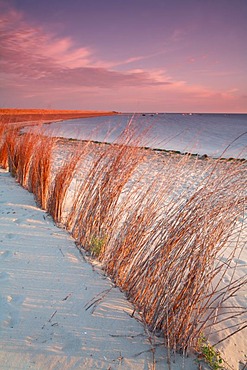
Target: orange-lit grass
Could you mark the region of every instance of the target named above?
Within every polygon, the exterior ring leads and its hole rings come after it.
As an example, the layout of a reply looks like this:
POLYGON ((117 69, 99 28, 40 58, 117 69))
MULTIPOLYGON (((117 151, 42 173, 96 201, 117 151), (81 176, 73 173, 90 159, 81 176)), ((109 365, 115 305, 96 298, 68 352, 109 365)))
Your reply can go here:
POLYGON ((119 137, 117 143, 109 145, 102 145, 99 151, 95 153, 93 162, 85 180, 82 183, 79 190, 76 195, 67 222, 67 226, 76 240, 86 249, 91 251, 99 256, 103 256, 105 247, 112 231, 111 226, 113 222, 115 209, 123 188, 130 178, 137 167, 143 160, 145 156, 145 151, 137 147, 135 140, 133 140, 132 132, 127 128, 125 132, 119 137), (95 243, 102 248, 95 250, 95 243))
POLYGON ((1 167, 6 169, 8 164, 8 152, 6 140, 6 132, 7 128, 5 123, 1 122, 0 123, 0 165, 1 167))
MULTIPOLYGON (((217 312, 223 303, 246 282, 246 277, 241 280, 233 281, 222 289, 222 282, 238 247, 236 245, 227 263, 219 261, 222 251, 226 248, 235 228, 238 217, 242 215, 245 206, 244 187, 244 173, 245 167, 239 164, 233 165, 226 165, 216 177, 215 168, 207 180, 195 189, 187 198, 167 199, 167 191, 173 187, 173 181, 171 177, 161 178, 147 186, 146 195, 142 193, 139 197, 134 194, 130 197, 125 220, 119 226, 115 238, 109 242, 103 260, 106 270, 123 290, 127 292, 128 296, 141 312, 144 320, 152 331, 162 332, 168 344, 176 350, 185 349, 191 346, 195 347, 203 329, 209 325, 217 324, 217 312), (162 197, 166 198, 168 202, 162 203, 162 197), (157 211, 162 207, 162 212, 157 211)), ((230 312, 232 316, 246 313, 245 308, 238 308, 230 312)), ((183 174, 183 167, 175 169, 183 174)))
POLYGON ((58 170, 55 176, 54 182, 54 186, 49 195, 49 199, 47 205, 47 210, 52 216, 56 223, 60 223, 65 220, 62 220, 62 213, 64 209, 64 205, 67 193, 70 186, 75 175, 78 164, 88 152, 89 142, 85 143, 74 143, 73 153, 71 153, 70 158, 65 160, 62 166, 58 170))
POLYGON ((116 115, 118 112, 108 111, 97 111, 75 110, 65 110, 31 109, 0 108, 0 121, 4 122, 8 124, 14 122, 14 123, 21 122, 35 121, 50 120, 61 120, 92 117, 116 115))
POLYGON ((19 156, 19 147, 20 149, 19 142, 19 133, 17 129, 12 127, 7 130, 5 137, 7 150, 8 162, 7 168, 8 166, 9 170, 9 172, 13 175, 11 176, 16 176, 17 168, 18 168, 19 156))
POLYGON ((21 185, 27 189, 31 190, 28 186, 28 180, 30 173, 30 166, 31 168, 33 158, 40 140, 40 136, 36 133, 27 132, 19 136, 19 161, 17 170, 16 175, 17 180, 21 185))
POLYGON ((33 192, 37 201, 42 208, 46 209, 46 203, 48 198, 49 188, 51 184, 51 171, 52 153, 56 139, 43 136, 41 130, 37 129, 33 131, 21 133, 19 128, 12 125, 4 125, 0 125, 1 129, 1 153, 0 160, 2 167, 6 168, 8 167, 11 174, 16 177, 17 181, 31 192, 33 192))
POLYGON ((28 173, 28 190, 34 193, 35 199, 42 209, 47 209, 47 203, 49 198, 49 194, 51 183, 51 171, 53 150, 57 140, 56 138, 44 136, 40 134, 34 137, 33 153, 28 173))

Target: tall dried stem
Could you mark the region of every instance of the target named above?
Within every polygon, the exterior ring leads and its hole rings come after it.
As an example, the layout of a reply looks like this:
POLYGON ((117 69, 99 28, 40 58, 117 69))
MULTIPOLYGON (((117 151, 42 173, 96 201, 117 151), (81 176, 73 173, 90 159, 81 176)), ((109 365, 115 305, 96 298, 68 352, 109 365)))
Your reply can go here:
POLYGON ((71 155, 69 159, 65 159, 64 163, 58 170, 55 176, 54 181, 54 186, 49 195, 49 199, 47 203, 47 210, 52 216, 54 220, 58 223, 65 222, 62 218, 62 214, 64 209, 64 205, 69 188, 75 176, 78 164, 86 155, 88 151, 89 144, 89 143, 84 143, 84 145, 80 144, 75 148, 73 148, 74 152, 71 155))
POLYGON ((33 147, 33 151, 32 160, 30 166, 28 178, 28 190, 34 193, 37 202, 43 209, 47 209, 47 205, 51 183, 51 173, 52 157, 54 146, 56 142, 56 139, 51 137, 46 137, 42 135, 38 135, 35 139, 35 144, 33 147))

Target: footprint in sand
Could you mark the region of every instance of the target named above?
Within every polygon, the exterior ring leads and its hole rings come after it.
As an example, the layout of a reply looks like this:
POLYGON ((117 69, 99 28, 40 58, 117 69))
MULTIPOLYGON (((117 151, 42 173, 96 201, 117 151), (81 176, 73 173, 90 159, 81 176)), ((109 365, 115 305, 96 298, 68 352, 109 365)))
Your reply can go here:
POLYGON ((7 233, 5 237, 8 239, 15 239, 16 237, 16 235, 11 233, 8 234, 7 233))
POLYGON ((70 334, 70 338, 66 340, 66 342, 62 349, 66 354, 67 350, 69 352, 73 351, 73 353, 80 353, 80 352, 82 348, 82 342, 79 338, 75 337, 71 332, 70 334))
POLYGON ((18 225, 21 224, 21 220, 17 218, 16 218, 12 220, 14 221, 13 222, 18 225))
POLYGON ((230 282, 230 279, 226 277, 224 277, 223 280, 224 283, 227 284, 230 282))
POLYGON ((9 273, 5 272, 1 272, 0 275, 0 281, 5 281, 9 279, 10 275, 9 273))
POLYGON ((0 251, 0 259, 4 259, 9 257, 13 257, 12 256, 13 253, 11 251, 7 250, 5 251, 0 251))
POLYGON ((236 258, 233 259, 233 260, 236 264, 241 265, 246 265, 246 261, 236 258))
POLYGON ((13 305, 21 305, 24 301, 24 296, 20 295, 11 295, 7 296, 7 301, 13 305))
POLYGON ((6 297, 4 297, 0 295, 0 323, 3 322, 5 323, 7 318, 8 318, 9 308, 9 303, 6 297))
POLYGON ((0 321, 2 321, 4 326, 6 327, 13 328, 20 323, 20 308, 24 300, 24 297, 20 295, 9 295, 6 297, 0 296, 0 313, 1 311, 0 317, 0 321))

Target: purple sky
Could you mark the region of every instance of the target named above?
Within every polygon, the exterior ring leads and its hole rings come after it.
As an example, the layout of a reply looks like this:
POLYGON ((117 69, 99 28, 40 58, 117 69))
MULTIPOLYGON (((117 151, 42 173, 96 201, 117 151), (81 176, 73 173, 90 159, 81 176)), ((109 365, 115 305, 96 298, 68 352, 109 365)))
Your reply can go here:
POLYGON ((0 107, 7 107, 70 109, 111 110, 126 112, 226 112, 247 113, 247 0, 69 0, 0 0, 0 107))

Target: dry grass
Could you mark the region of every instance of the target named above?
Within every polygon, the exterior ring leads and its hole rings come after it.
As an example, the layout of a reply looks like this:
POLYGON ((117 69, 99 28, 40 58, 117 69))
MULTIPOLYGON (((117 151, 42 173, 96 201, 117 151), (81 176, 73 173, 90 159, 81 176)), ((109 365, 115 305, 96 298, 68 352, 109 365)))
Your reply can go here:
POLYGON ((53 151, 56 141, 56 139, 50 137, 46 137, 41 135, 37 135, 34 140, 34 144, 31 163, 29 168, 28 175, 28 190, 34 193, 36 201, 42 209, 47 209, 50 188, 51 186, 51 173, 52 157, 53 151))
MULTIPOLYGON (((109 237, 111 232, 111 226, 114 220, 114 211, 123 188, 138 164, 143 159, 143 153, 135 148, 127 146, 110 146, 102 152, 94 163, 86 179, 82 184, 76 197, 70 214, 68 220, 68 225, 77 241, 87 249, 91 248, 92 239, 97 240, 104 240, 104 244, 109 237)), ((101 255, 103 252, 103 247, 101 251, 101 255)))
POLYGON ((93 117, 114 115, 118 113, 114 112, 102 111, 68 110, 59 110, 37 109, 15 109, 5 108, 7 109, 0 108, 0 121, 6 123, 30 121, 53 120, 71 119, 80 118, 93 117))
POLYGON ((19 143, 19 136, 18 131, 14 128, 10 128, 6 133, 6 141, 8 160, 8 165, 9 171, 14 177, 16 174, 18 165, 19 157, 19 151, 18 149, 20 148, 19 143))
POLYGON ((4 129, 4 134, 2 134, 2 153, 1 162, 4 168, 8 168, 11 174, 16 177, 17 181, 31 192, 33 192, 37 202, 43 209, 46 209, 49 191, 51 184, 51 174, 52 152, 56 139, 43 136, 41 129, 36 128, 36 132, 27 132, 21 133, 19 128, 12 125, 1 124, 4 129), (6 159, 6 153, 7 155, 7 162, 6 159))
POLYGON ((17 180, 22 186, 31 191, 33 189, 29 189, 28 182, 28 178, 29 178, 32 161, 37 145, 39 141, 40 140, 39 135, 29 132, 19 136, 19 142, 18 146, 19 156, 19 161, 17 170, 16 174, 17 180))
POLYGON ((63 213, 67 194, 72 181, 74 179, 78 164, 87 154, 89 149, 89 142, 82 144, 74 143, 73 152, 68 159, 64 159, 63 163, 56 174, 54 180, 54 186, 49 195, 49 200, 47 206, 47 210, 52 216, 55 221, 59 224, 66 221, 61 218, 63 213))
POLYGON ((0 122, 0 165, 1 167, 6 169, 8 164, 8 152, 6 140, 6 130, 7 132, 6 124, 0 122))
MULTIPOLYGON (((166 197, 168 192, 172 191, 173 181, 171 177, 155 179, 138 197, 135 193, 130 196, 128 208, 124 205, 127 212, 124 222, 113 228, 118 231, 108 245, 103 260, 107 271, 122 289, 127 292, 128 296, 141 312, 144 320, 148 325, 151 331, 162 332, 166 339, 168 345, 177 350, 195 346, 202 331, 209 326, 216 325, 219 320, 217 316, 219 309, 228 298, 246 282, 246 277, 239 281, 232 280, 228 285, 222 287, 223 278, 232 267, 232 261, 239 247, 235 245, 227 262, 221 260, 222 251, 229 246, 229 242, 235 231, 238 218, 244 214, 245 200, 243 192, 245 180, 243 175, 246 168, 236 163, 236 168, 228 164, 217 177, 214 167, 210 176, 186 198, 182 193, 175 199, 166 197)), ((230 316, 246 313, 246 309, 237 308, 232 310, 230 316)), ((177 172, 183 173, 183 167, 178 164, 177 172)))
MULTIPOLYGON (((0 134, 2 163, 5 159, 4 144, 8 149, 9 167, 23 185, 35 194, 37 202, 51 213, 56 222, 63 223, 81 246, 100 258, 106 271, 125 292, 140 312, 144 321, 151 331, 162 333, 168 347, 177 350, 185 350, 189 347, 196 347, 202 332, 208 332, 220 322, 235 319, 237 324, 241 323, 241 316, 247 312, 245 308, 228 306, 228 301, 246 282, 246 276, 237 280, 234 274, 237 267, 233 260, 242 246, 238 237, 245 226, 245 200, 246 162, 199 161, 186 156, 177 156, 158 154, 138 147, 139 140, 129 127, 118 139, 116 143, 110 145, 89 143, 81 145, 75 143, 75 152, 64 161, 61 167, 54 170, 54 148, 58 148, 59 142, 51 138, 45 138, 42 134, 6 135, 0 134), (68 204, 68 193, 72 194, 73 201, 67 219, 63 219, 62 215, 68 204), (80 180, 80 186, 72 186, 75 178, 80 180), (232 276, 227 284, 223 281, 227 274, 232 276), (191 181, 193 172, 197 182, 191 181), (224 306, 229 308, 223 312, 224 306)), ((233 332, 239 328, 233 326, 233 332)))
MULTIPOLYGON (((138 144, 141 139, 142 135, 137 138, 135 133, 130 124, 121 135, 117 139, 115 143, 110 145, 100 145, 97 152, 91 153, 91 162, 88 169, 86 178, 81 183, 80 187, 75 195, 73 204, 66 224, 75 239, 86 249, 101 258, 103 257, 105 247, 110 239, 113 230, 112 228, 119 199, 125 186, 138 166, 144 159, 146 154, 145 151, 139 148, 138 144)), ((95 152, 95 145, 93 149, 95 152)))

